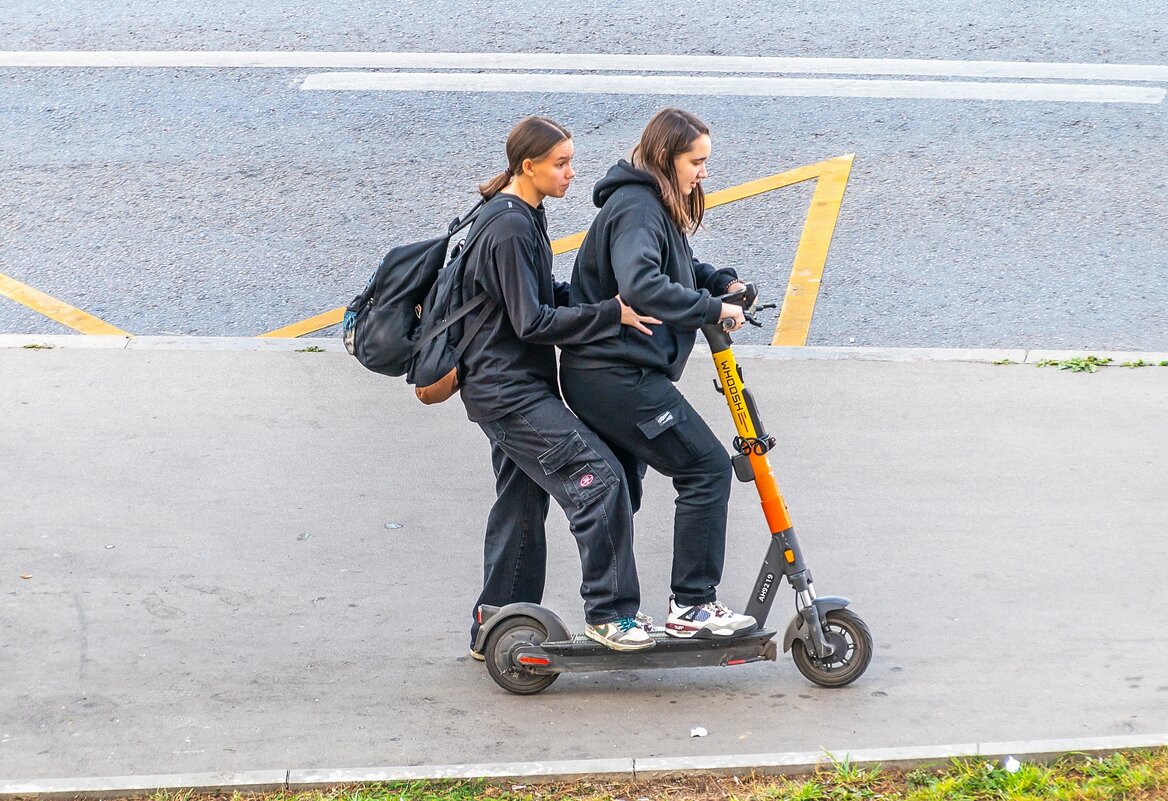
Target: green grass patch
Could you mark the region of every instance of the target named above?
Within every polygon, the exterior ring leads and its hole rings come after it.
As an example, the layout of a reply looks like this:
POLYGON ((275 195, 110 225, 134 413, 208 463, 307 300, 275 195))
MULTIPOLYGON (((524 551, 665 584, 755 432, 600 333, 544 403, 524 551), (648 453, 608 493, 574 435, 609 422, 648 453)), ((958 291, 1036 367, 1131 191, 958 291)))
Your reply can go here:
POLYGON ((24 350, 25 349, 43 350, 54 349, 54 346, 46 344, 41 344, 33 343, 22 346, 24 350))
POLYGON ((904 772, 861 767, 830 757, 832 763, 810 775, 790 776, 679 774, 660 779, 633 782, 583 781, 547 784, 502 783, 479 781, 421 781, 336 787, 320 790, 253 795, 199 796, 189 793, 152 795, 153 801, 397 801, 470 801, 475 798, 496 801, 929 801, 1153 801, 1168 799, 1168 749, 1124 752, 1101 758, 1070 754, 1050 765, 1022 762, 1009 771, 1000 761, 971 758, 959 759, 935 767, 904 772))
POLYGON ((320 346, 312 345, 301 349, 297 349, 296 352, 303 353, 316 353, 323 352, 326 350, 320 346))

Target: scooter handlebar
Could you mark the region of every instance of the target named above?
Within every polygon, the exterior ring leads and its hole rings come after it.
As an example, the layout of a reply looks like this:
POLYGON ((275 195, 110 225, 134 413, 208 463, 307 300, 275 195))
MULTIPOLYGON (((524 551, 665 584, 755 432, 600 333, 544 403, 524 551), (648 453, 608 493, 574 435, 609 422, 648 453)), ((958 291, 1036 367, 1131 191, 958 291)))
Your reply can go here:
POLYGON ((746 283, 742 289, 732 293, 728 293, 720 297, 721 302, 741 306, 744 310, 748 310, 752 308, 757 297, 757 289, 753 283, 746 283))

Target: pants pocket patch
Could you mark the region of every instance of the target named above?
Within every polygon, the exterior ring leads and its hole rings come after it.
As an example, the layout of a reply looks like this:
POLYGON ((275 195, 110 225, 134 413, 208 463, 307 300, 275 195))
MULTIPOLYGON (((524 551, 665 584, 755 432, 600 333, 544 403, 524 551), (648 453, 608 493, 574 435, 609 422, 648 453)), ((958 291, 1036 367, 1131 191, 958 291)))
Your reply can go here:
POLYGON ((653 416, 636 424, 646 438, 652 440, 665 431, 686 420, 687 418, 685 409, 681 405, 677 405, 656 411, 653 416))

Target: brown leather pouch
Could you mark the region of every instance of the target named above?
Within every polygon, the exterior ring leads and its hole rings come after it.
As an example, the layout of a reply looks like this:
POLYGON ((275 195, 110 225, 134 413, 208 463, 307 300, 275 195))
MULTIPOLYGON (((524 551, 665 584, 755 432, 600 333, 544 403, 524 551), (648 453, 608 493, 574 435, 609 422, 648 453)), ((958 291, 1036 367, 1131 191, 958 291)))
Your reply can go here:
POLYGON ((456 393, 459 388, 457 376, 457 368, 451 370, 437 382, 424 387, 416 386, 415 391, 417 397, 423 403, 429 405, 446 401, 456 393))

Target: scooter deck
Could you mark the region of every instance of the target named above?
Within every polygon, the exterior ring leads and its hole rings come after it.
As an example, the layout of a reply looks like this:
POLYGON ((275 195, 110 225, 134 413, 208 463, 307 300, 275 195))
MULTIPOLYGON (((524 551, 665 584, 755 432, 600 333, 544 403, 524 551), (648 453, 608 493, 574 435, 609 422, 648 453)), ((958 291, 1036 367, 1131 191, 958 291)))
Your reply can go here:
POLYGON ((555 641, 516 648, 512 655, 513 661, 535 674, 599 671, 736 665, 765 660, 776 661, 778 645, 773 641, 775 630, 762 629, 735 638, 677 638, 655 630, 651 635, 656 643, 653 648, 637 651, 615 651, 582 635, 575 635, 571 640, 555 641))

